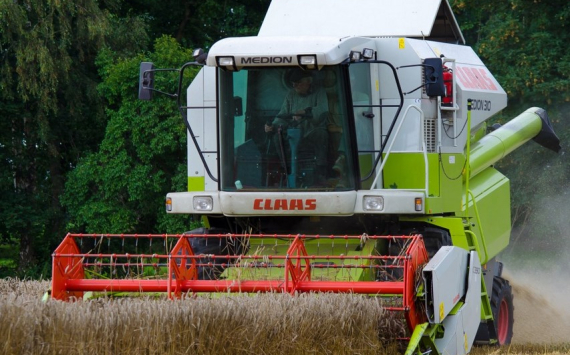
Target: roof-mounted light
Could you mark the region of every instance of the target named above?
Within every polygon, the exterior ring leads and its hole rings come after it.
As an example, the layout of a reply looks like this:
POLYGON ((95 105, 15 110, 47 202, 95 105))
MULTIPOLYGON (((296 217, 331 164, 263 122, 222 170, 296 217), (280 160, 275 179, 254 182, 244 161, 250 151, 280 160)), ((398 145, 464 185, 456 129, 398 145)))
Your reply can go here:
POLYGON ((361 52, 359 51, 351 51, 349 55, 349 60, 352 62, 357 62, 363 60, 369 60, 374 58, 375 56, 375 52, 373 49, 369 48, 364 48, 361 52))
POLYGON ((360 61, 361 59, 362 53, 357 51, 351 51, 349 55, 349 58, 351 62, 353 62, 360 61))
POLYGON ((364 48, 362 52, 362 57, 366 60, 372 59, 374 56, 374 50, 369 48, 364 48))
POLYGON ((216 57, 217 66, 230 70, 236 70, 235 59, 233 56, 219 56, 221 57, 216 57))
POLYGON ((316 69, 317 67, 317 60, 316 55, 299 55, 298 58, 299 65, 305 69, 310 69, 308 70, 316 69))

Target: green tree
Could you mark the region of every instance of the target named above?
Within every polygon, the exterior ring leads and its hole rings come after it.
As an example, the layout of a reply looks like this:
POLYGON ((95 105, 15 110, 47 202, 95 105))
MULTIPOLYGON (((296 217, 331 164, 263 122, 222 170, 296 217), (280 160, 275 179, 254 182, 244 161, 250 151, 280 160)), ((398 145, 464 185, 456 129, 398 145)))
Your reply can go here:
POLYGON ((509 96, 510 103, 518 110, 521 106, 537 105, 542 107, 570 102, 570 52, 567 47, 570 40, 570 2, 563 0, 545 1, 541 0, 531 1, 520 0, 498 1, 484 0, 480 1, 456 0, 452 3, 465 35, 485 63, 495 75, 509 96))
MULTIPOLYGON (((570 2, 561 0, 549 1, 538 0, 534 1, 515 0, 503 1, 479 0, 456 0, 451 2, 468 43, 472 45, 508 94, 509 106, 496 120, 504 122, 530 107, 538 106, 547 110, 564 152, 570 148, 570 67, 570 52, 567 44, 570 40, 570 2)), ((511 179, 514 239, 526 247, 533 245, 558 250, 564 235, 559 219, 553 219, 562 204, 553 202, 570 193, 570 162, 567 154, 557 155, 540 147, 533 142, 529 142, 498 163, 498 167, 511 179)))
POLYGON ((116 46, 123 51, 138 50, 146 37, 144 24, 137 18, 121 19, 112 14, 119 9, 116 0, 98 1, 89 0, 54 2, 32 0, 22 1, 0 0, 0 86, 2 93, 0 100, 0 112, 3 118, 0 122, 0 192, 2 196, 0 204, 0 233, 3 241, 19 245, 19 270, 21 274, 37 266, 38 255, 49 257, 54 241, 60 240, 64 229, 64 213, 58 200, 64 189, 65 174, 74 167, 79 156, 98 145, 107 120, 96 89, 98 80, 94 62, 97 52, 107 44, 116 46))
MULTIPOLYGON (((79 165, 69 176, 65 194, 62 200, 70 215, 69 229, 75 231, 98 232, 181 232, 191 227, 190 217, 167 215, 164 211, 164 194, 170 191, 182 191, 186 189, 187 180, 186 163, 186 129, 173 101, 167 97, 155 95, 155 100, 149 103, 137 100, 138 70, 141 61, 153 61, 157 67, 168 67, 175 68, 192 59, 191 52, 183 47, 207 47, 222 37, 256 34, 269 4, 269 0, 215 1, 169 1, 159 3, 141 0, 124 2, 121 8, 121 15, 136 14, 143 15, 150 25, 150 33, 160 39, 155 42, 155 51, 147 55, 124 58, 106 50, 99 54, 100 75, 105 79, 98 89, 108 108, 107 113, 109 120, 104 138, 98 151, 84 157, 79 165)), ((157 75, 157 86, 175 87, 175 76, 168 77, 161 83, 157 75)), ((195 72, 187 80, 187 85, 195 72)))
MULTIPOLYGON (((162 37, 155 43, 155 51, 147 56, 138 56, 125 59, 117 58, 111 51, 102 51, 99 56, 100 71, 103 81, 99 87, 99 91, 106 101, 109 121, 99 150, 86 156, 70 174, 62 201, 68 209, 71 218, 69 228, 75 232, 106 233, 124 233, 181 232, 190 226, 189 216, 170 216, 164 212, 164 196, 167 191, 183 191, 186 187, 186 130, 174 100, 158 94, 152 102, 137 100, 139 66, 142 61, 151 61, 161 68, 179 67, 191 58, 191 50, 182 48, 172 37, 162 37)), ((170 74, 157 73, 155 86, 163 91, 174 92, 178 77, 177 73, 170 74)), ((186 80, 186 86, 195 74, 195 69, 186 80)))
MULTIPOLYGON (((106 107, 110 104, 110 112, 118 111, 122 98, 112 97, 113 85, 101 87, 104 100, 96 89, 101 79, 94 60, 103 47, 109 49, 99 56, 101 72, 104 76, 110 61, 119 62, 119 58, 132 58, 151 43, 153 38, 169 34, 188 46, 194 42, 205 48, 222 36, 255 34, 268 5, 269 0, 245 0, 237 2, 199 1, 168 1, 159 3, 152 1, 83 0, 71 2, 20 1, 0 0, 0 86, 2 93, 0 100, 0 112, 4 119, 0 123, 0 216, 0 243, 15 246, 19 249, 19 269, 21 273, 32 268, 39 259, 46 260, 64 232, 66 217, 83 215, 86 210, 73 203, 67 204, 77 209, 66 212, 59 203, 67 174, 74 169, 81 156, 83 164, 95 158, 87 153, 97 151, 107 129, 111 134, 118 134, 113 126, 107 126, 108 117, 106 107)), ((147 230, 157 228, 153 223, 169 223, 163 213, 157 213, 162 204, 155 201, 142 207, 138 206, 133 210, 155 208, 155 216, 150 220, 122 225, 119 221, 137 213, 123 210, 110 218, 123 230, 133 228, 134 224, 147 230)), ((145 193, 149 190, 155 191, 162 182, 160 175, 147 186, 130 182, 129 193, 145 193)), ((146 161, 141 165, 129 162, 134 171, 151 173, 150 162, 146 161)), ((182 149, 179 145, 177 153, 168 157, 184 163, 182 149)), ((167 159, 155 162, 159 172, 161 164, 172 166, 167 159)), ((170 187, 161 184, 161 200, 170 187)), ((154 127, 146 126, 150 131, 160 129, 164 122, 154 127)), ((174 65, 180 65, 191 57, 186 56, 174 65)), ((71 226, 82 224, 77 218, 72 221, 71 226)), ((124 203, 118 195, 117 205, 124 203)), ((141 214, 148 217, 147 210, 141 214)), ((176 176, 177 171, 168 171, 176 176)), ((104 164, 113 164, 116 160, 104 164)))
POLYGON ((208 48, 219 39, 227 37, 239 36, 256 35, 269 5, 271 0, 235 0, 231 1, 225 0, 167 0, 158 2, 153 0, 131 0, 124 3, 121 10, 124 16, 130 13, 145 15, 150 25, 150 33, 152 38, 158 38, 164 35, 172 36, 185 47, 193 48, 197 47, 208 48))

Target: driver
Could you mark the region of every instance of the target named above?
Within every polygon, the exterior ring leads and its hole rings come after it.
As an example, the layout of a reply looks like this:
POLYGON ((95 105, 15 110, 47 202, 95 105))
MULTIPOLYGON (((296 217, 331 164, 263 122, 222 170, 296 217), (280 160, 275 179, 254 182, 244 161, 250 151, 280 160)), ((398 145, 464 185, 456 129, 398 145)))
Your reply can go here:
POLYGON ((275 132, 277 127, 281 127, 283 132, 286 132, 287 128, 302 128, 302 136, 299 146, 299 150, 311 149, 314 153, 317 167, 317 178, 323 180, 326 178, 326 172, 328 145, 328 134, 326 129, 328 121, 328 102, 326 94, 324 90, 313 85, 313 78, 310 71, 306 71, 299 68, 294 68, 290 74, 290 79, 293 87, 286 96, 280 111, 271 124, 265 124, 265 133, 275 132))

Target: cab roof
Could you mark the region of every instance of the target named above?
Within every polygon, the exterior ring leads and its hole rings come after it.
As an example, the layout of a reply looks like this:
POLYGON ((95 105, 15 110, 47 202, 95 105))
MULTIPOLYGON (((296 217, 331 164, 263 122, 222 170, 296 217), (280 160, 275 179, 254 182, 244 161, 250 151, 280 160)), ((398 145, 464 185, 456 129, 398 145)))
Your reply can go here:
POLYGON ((403 37, 420 38, 434 41, 461 44, 466 44, 463 36, 447 0, 326 0, 273 0, 269 8, 259 32, 258 36, 322 36, 345 37, 349 36, 372 37, 403 37))

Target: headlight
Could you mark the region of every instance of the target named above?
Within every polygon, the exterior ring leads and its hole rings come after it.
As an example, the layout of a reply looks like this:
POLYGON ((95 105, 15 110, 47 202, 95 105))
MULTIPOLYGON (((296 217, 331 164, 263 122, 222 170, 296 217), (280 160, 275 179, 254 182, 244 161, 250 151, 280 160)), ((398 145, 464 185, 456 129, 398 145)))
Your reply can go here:
POLYGON ((367 211, 382 211, 384 208, 384 198, 381 196, 364 196, 363 201, 363 209, 367 211))
POLYGON ((167 199, 166 197, 166 211, 168 212, 172 211, 172 200, 169 196, 167 199))
POLYGON ((199 211, 212 211, 213 209, 213 200, 211 196, 195 196, 193 199, 193 206, 194 210, 199 211))

